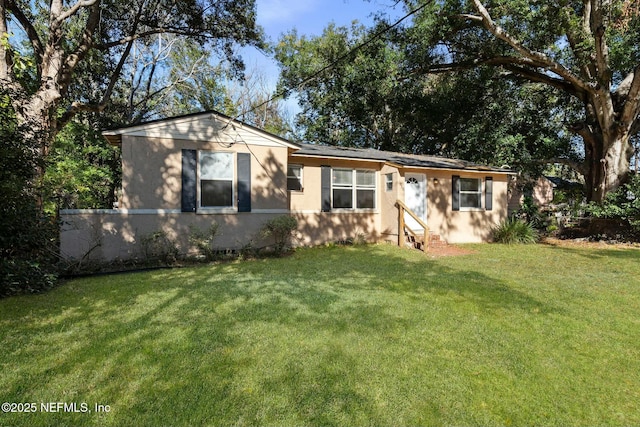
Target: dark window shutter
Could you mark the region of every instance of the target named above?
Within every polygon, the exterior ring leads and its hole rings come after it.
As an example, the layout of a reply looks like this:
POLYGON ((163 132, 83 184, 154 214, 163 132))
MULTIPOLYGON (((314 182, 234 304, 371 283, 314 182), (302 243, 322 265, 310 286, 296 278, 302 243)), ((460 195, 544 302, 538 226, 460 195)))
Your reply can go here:
POLYGON ((182 149, 181 198, 181 212, 195 212, 197 205, 197 177, 196 173, 197 169, 197 150, 182 149))
POLYGON ((452 176, 452 210, 455 211, 459 211, 460 209, 460 177, 456 175, 452 176))
POLYGON ((493 178, 491 177, 486 177, 485 180, 485 210, 489 210, 488 211, 492 210, 493 192, 493 178))
POLYGON ((251 212, 251 155, 248 153, 237 153, 237 176, 238 198, 238 212, 251 212))
POLYGON ((321 166, 321 200, 322 198, 321 211, 323 212, 327 212, 331 211, 331 166, 321 166))

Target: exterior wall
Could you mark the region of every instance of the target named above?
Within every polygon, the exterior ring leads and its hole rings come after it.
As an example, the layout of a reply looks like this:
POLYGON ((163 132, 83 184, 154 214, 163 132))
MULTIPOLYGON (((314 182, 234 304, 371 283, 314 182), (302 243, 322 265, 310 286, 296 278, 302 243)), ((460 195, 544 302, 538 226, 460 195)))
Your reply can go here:
POLYGON ((381 240, 388 241, 397 244, 398 240, 398 219, 399 211, 396 203, 398 199, 404 200, 404 173, 401 173, 398 168, 386 164, 382 169, 380 175, 380 185, 379 190, 380 194, 381 228, 381 240), (390 191, 386 189, 386 174, 392 174, 392 187, 390 191))
POLYGON ((535 204, 541 207, 549 205, 553 200, 554 188, 553 183, 549 180, 543 177, 539 178, 534 187, 532 197, 535 204))
POLYGON ((249 213, 210 215, 200 215, 192 213, 156 213, 150 214, 128 213, 122 210, 86 211, 82 210, 61 214, 62 225, 60 239, 61 255, 66 259, 112 261, 118 259, 144 258, 144 247, 141 240, 146 236, 157 231, 164 231, 176 244, 181 254, 188 254, 193 251, 188 241, 191 226, 205 230, 215 221, 219 226, 218 234, 214 240, 214 246, 221 249, 239 249, 252 242, 257 248, 271 242, 261 240, 259 233, 264 223, 279 214, 249 213))
POLYGON ((249 146, 243 143, 235 143, 230 146, 226 143, 203 141, 177 140, 162 138, 149 138, 130 136, 123 136, 122 147, 122 196, 119 206, 124 209, 168 209, 179 210, 181 206, 181 189, 182 149, 189 149, 241 153, 252 153, 251 164, 252 210, 260 210, 287 209, 286 179, 286 168, 288 151, 287 147, 263 146, 249 146))
POLYGON ((380 213, 374 213, 317 212, 313 213, 301 212, 300 211, 291 213, 298 221, 298 228, 295 238, 294 244, 304 246, 313 246, 333 242, 348 241, 346 240, 362 237, 370 242, 375 242, 379 241, 381 236, 379 224, 380 220, 380 213))
POLYGON ((483 172, 456 172, 435 170, 427 173, 427 224, 432 232, 439 235, 446 241, 450 243, 474 243, 491 241, 491 228, 507 217, 507 197, 508 175, 502 174, 494 174, 483 172), (452 175, 457 175, 463 178, 483 178, 483 200, 485 191, 484 184, 484 178, 493 177, 493 204, 491 212, 483 209, 452 211, 452 175))
POLYGON ((379 241, 383 235, 381 224, 383 199, 381 199, 382 187, 381 181, 385 177, 380 174, 381 162, 374 162, 334 159, 301 158, 291 156, 288 163, 303 165, 303 191, 289 191, 289 203, 291 214, 298 220, 299 226, 295 242, 300 245, 316 245, 331 242, 351 239, 361 236, 372 242, 379 241), (376 171, 378 184, 376 206, 376 210, 333 210, 329 212, 322 212, 321 176, 321 168, 324 164, 334 168, 367 169, 376 171))
MULTIPOLYGON (((535 205, 539 207, 545 207, 552 203, 554 195, 554 185, 550 180, 544 177, 540 177, 535 183, 531 193, 531 196, 535 205)), ((521 207, 524 200, 524 195, 521 189, 517 187, 517 182, 514 181, 511 185, 511 189, 509 197, 509 212, 517 211, 521 207)))
MULTIPOLYGON (((483 242, 490 240, 490 229, 507 216, 507 189, 508 175, 485 172, 472 172, 402 168, 379 161, 327 158, 299 157, 290 153, 292 148, 268 138, 257 138, 255 133, 240 128, 232 134, 224 133, 224 128, 212 127, 195 128, 192 136, 187 128, 177 130, 175 134, 159 128, 145 134, 122 134, 123 191, 118 210, 61 212, 62 226, 60 239, 62 256, 69 259, 95 259, 106 261, 144 256, 142 241, 143 237, 162 230, 174 241, 184 255, 191 251, 188 240, 191 226, 206 230, 214 221, 221 227, 213 245, 221 249, 239 249, 251 242, 258 247, 268 243, 260 240, 259 232, 266 221, 278 215, 290 214, 297 218, 299 224, 294 245, 313 245, 362 237, 369 241, 398 241, 398 216, 397 199, 404 200, 406 173, 424 173, 427 178, 427 223, 431 231, 451 243, 483 242), (182 170, 182 149, 245 153, 251 154, 251 212, 181 212, 182 170), (376 170, 377 188, 375 209, 337 209, 322 213, 322 196, 321 173, 323 164, 336 168, 376 170), (493 210, 452 211, 452 174, 464 177, 493 178, 493 210), (302 165, 303 191, 287 191, 287 163, 302 165), (393 176, 393 187, 386 189, 386 174, 393 176)), ((234 171, 237 179, 237 163, 234 171)))
MULTIPOLYGON (((259 233, 265 222, 276 216, 288 213, 288 196, 286 190, 286 179, 288 147, 266 137, 258 138, 254 132, 237 127, 231 133, 225 132, 217 122, 212 122, 207 126, 186 122, 172 130, 162 126, 133 135, 122 135, 122 196, 117 210, 86 210, 61 212, 62 223, 60 245, 62 255, 69 259, 81 259, 85 257, 107 261, 132 258, 143 256, 142 238, 151 233, 163 231, 176 242, 180 251, 185 254, 190 252, 188 240, 190 225, 206 230, 214 221, 219 224, 219 231, 213 245, 221 249, 239 249, 251 241, 258 247, 268 243, 260 240, 259 233), (245 153, 251 154, 251 212, 214 212, 210 209, 192 213, 181 213, 182 171, 182 149, 245 153)), ((237 156, 234 156, 234 184, 237 179, 237 156)))

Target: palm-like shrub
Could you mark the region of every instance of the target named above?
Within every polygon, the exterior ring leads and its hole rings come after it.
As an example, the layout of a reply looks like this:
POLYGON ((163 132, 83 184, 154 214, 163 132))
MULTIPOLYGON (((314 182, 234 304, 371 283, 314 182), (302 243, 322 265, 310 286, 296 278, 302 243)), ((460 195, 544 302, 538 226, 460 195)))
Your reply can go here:
POLYGON ((510 217, 492 229, 494 242, 510 244, 529 244, 536 243, 538 239, 538 233, 531 224, 515 217, 510 217))

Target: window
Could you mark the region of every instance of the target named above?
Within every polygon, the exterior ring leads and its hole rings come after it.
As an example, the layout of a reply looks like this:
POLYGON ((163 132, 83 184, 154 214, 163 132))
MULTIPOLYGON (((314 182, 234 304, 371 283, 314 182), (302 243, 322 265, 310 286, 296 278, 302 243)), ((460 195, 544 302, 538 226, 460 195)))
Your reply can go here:
POLYGON ((289 165, 287 171, 287 190, 292 191, 303 191, 302 177, 302 173, 303 167, 300 165, 289 165))
POLYGON ((484 201, 483 198, 483 180, 480 178, 462 178, 454 174, 452 177, 452 211, 469 210, 478 210, 483 209, 489 211, 493 209, 493 177, 485 177, 484 182, 484 201))
POLYGON ((333 169, 332 174, 332 178, 333 188, 332 192, 333 196, 332 201, 333 199, 332 208, 339 208, 352 209, 354 205, 353 204, 353 171, 351 170, 333 169))
POLYGON ((371 171, 356 171, 356 186, 357 200, 356 207, 359 209, 371 209, 375 208, 375 195, 376 181, 375 172, 371 171))
POLYGON ((232 207, 234 204, 233 196, 234 162, 234 157, 232 153, 209 152, 200 152, 200 207, 232 207))
POLYGON ((460 178, 460 208, 482 209, 482 182, 480 179, 470 178, 460 178))
POLYGON ((339 209, 374 209, 376 196, 376 176, 374 171, 343 169, 332 169, 332 208, 339 209))
POLYGON ((386 191, 392 191, 393 189, 393 173, 389 173, 385 175, 385 179, 386 191))

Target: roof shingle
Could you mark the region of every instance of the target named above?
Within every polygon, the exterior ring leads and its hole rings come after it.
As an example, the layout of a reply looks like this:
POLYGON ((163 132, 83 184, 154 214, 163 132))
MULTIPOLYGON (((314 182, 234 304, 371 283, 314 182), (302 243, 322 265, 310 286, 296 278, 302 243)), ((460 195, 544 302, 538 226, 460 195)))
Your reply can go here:
POLYGON ((332 158, 343 158, 363 160, 368 160, 395 164, 406 167, 465 170, 498 172, 507 173, 512 173, 513 171, 507 168, 501 168, 488 166, 466 161, 435 156, 407 154, 369 149, 321 145, 315 144, 299 144, 302 148, 294 152, 293 156, 302 156, 332 158))

